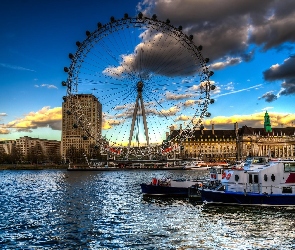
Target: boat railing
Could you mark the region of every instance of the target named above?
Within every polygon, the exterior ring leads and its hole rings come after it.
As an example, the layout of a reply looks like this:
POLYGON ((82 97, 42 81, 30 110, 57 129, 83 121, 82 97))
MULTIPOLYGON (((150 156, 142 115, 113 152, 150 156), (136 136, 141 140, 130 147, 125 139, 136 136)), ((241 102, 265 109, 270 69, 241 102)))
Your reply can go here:
POLYGON ((262 194, 260 193, 270 194, 277 193, 275 194, 290 193, 295 193, 295 185, 290 185, 286 186, 282 185, 279 186, 275 185, 262 185, 259 183, 255 184, 243 183, 237 183, 239 184, 233 183, 222 184, 225 186, 225 190, 228 191, 244 192, 245 193, 249 192, 253 193, 257 193, 262 194))

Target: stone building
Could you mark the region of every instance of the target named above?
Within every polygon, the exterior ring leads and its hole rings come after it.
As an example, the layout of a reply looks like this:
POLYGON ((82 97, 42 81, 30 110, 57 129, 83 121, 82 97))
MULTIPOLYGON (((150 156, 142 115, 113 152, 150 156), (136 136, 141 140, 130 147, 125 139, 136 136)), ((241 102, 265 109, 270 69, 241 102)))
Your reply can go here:
POLYGON ((92 147, 97 143, 95 138, 89 135, 90 129, 92 134, 97 136, 101 134, 102 124, 102 105, 94 95, 90 94, 80 94, 75 96, 76 99, 69 102, 65 97, 62 106, 62 157, 64 161, 69 160, 74 156, 84 154, 88 155, 92 147), (74 110, 70 105, 75 105, 74 110), (78 116, 80 116, 80 120, 78 120, 78 116), (82 124, 78 124, 81 120, 82 124), (85 128, 85 126, 89 126, 89 128, 85 128), (75 114, 71 112, 76 112, 75 114))
MULTIPOLYGON (((245 159, 248 156, 267 156, 279 158, 295 158, 295 127, 277 128, 272 128, 271 125, 268 113, 266 111, 264 119, 264 128, 254 128, 246 126, 239 128, 237 123, 233 124, 233 130, 216 130, 213 123, 211 130, 203 129, 193 131, 193 136, 190 138, 184 139, 181 143, 180 151, 178 153, 180 158, 200 158, 204 160, 215 161, 232 161, 245 159)), ((165 137, 169 137, 169 141, 174 142, 173 138, 175 138, 182 132, 181 129, 175 131, 173 127, 165 137)))

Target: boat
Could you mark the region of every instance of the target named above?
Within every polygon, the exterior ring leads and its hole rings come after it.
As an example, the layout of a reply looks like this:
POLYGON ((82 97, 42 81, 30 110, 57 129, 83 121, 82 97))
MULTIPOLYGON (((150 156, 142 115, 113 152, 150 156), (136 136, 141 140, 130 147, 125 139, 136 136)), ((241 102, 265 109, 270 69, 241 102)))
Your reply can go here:
POLYGON ((225 162, 211 162, 199 161, 197 162, 193 162, 195 163, 191 164, 189 168, 185 168, 187 169, 194 170, 207 170, 211 169, 211 168, 216 166, 227 167, 229 166, 229 164, 225 162))
POLYGON ((176 179, 161 179, 153 178, 151 182, 152 183, 143 183, 140 185, 142 190, 143 195, 159 196, 180 197, 187 198, 192 197, 197 198, 197 197, 201 198, 199 188, 202 184, 203 183, 199 180, 187 180, 182 178, 176 179))
POLYGON ((181 165, 183 165, 183 169, 186 170, 188 170, 195 169, 198 164, 198 162, 192 161, 186 161, 181 165))
POLYGON ((295 162, 292 160, 279 160, 281 159, 272 160, 261 157, 253 157, 247 159, 243 167, 225 169, 220 180, 220 184, 214 188, 205 187, 200 190, 202 201, 206 204, 235 205, 273 206, 295 206, 295 162))

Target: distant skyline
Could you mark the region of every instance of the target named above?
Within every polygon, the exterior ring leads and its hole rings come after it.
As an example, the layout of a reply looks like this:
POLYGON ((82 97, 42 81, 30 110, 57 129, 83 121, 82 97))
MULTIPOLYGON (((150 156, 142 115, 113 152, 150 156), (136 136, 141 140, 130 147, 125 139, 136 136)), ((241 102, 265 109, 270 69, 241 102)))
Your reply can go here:
POLYGON ((294 106, 295 80, 295 2, 291 0, 280 1, 276 0, 243 0, 239 1, 229 0, 175 0, 171 1, 163 0, 126 1, 114 0, 109 1, 81 0, 42 1, 32 0, 1 0, 0 5, 0 77, 1 84, 0 99, 0 140, 16 139, 23 136, 46 139, 61 140, 61 111, 62 97, 66 95, 66 89, 60 83, 68 78, 63 69, 71 64, 67 54, 77 51, 76 41, 84 41, 86 30, 94 31, 98 22, 104 24, 110 22, 110 17, 121 18, 127 13, 134 18, 140 11, 145 15, 150 16, 155 13, 160 21, 169 19, 174 26, 182 25, 184 33, 194 35, 194 42, 203 46, 203 55, 210 58, 210 68, 215 73, 211 79, 217 87, 210 97, 216 100, 207 110, 213 115, 203 121, 208 130, 213 122, 216 129, 233 129, 234 123, 238 122, 239 126, 262 127, 265 110, 269 113, 273 127, 281 127, 294 126, 295 118, 294 106))

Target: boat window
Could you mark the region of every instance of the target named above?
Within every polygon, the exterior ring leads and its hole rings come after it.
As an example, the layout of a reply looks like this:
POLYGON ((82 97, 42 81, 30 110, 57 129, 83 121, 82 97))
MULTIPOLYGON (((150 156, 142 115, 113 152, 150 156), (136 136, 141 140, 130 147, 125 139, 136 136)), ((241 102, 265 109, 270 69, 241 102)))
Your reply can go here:
POLYGON ((283 187, 282 189, 282 193, 292 193, 292 187, 283 187))
POLYGON ((290 162, 288 163, 284 163, 284 171, 287 172, 295 172, 295 162, 293 163, 294 162, 290 162))
POLYGON ((210 169, 210 173, 216 173, 216 169, 212 168, 210 169))
POLYGON ((258 175, 254 175, 254 183, 258 183, 258 175))

